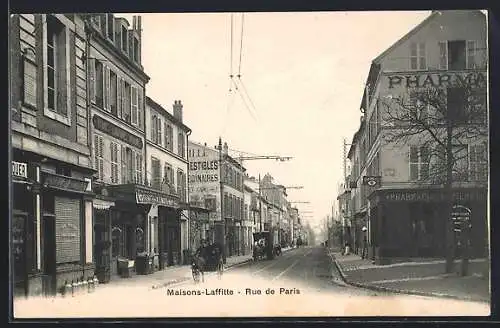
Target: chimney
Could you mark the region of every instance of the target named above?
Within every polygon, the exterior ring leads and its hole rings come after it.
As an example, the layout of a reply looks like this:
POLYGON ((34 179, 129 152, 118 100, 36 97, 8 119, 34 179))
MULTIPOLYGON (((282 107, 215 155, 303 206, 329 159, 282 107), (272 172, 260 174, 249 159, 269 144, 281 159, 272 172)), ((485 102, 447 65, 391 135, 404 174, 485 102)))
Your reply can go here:
POLYGON ((137 28, 137 16, 133 16, 133 22, 132 27, 133 25, 133 30, 136 30, 137 28))
POLYGON ((183 106, 180 100, 176 100, 174 101, 173 110, 173 116, 182 123, 182 112, 183 106))
POLYGON ((142 18, 141 16, 137 16, 137 31, 140 37, 141 37, 142 31, 142 21, 141 23, 142 18))
POLYGON ((228 155, 228 147, 227 142, 224 142, 223 150, 223 154, 226 155, 228 155))

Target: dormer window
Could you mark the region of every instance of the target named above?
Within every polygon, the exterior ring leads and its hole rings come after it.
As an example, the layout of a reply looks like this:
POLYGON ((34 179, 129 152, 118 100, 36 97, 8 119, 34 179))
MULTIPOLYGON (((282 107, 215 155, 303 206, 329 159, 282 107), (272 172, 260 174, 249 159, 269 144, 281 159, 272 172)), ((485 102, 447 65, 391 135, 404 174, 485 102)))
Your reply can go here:
POLYGON ((107 37, 112 41, 114 41, 114 19, 113 14, 107 14, 107 37))
POLYGON ((121 29, 121 43, 122 51, 127 52, 128 46, 128 31, 126 27, 124 26, 122 26, 121 29))
POLYGON ((135 35, 133 38, 133 60, 137 62, 138 63, 140 62, 139 53, 139 41, 137 37, 135 35))

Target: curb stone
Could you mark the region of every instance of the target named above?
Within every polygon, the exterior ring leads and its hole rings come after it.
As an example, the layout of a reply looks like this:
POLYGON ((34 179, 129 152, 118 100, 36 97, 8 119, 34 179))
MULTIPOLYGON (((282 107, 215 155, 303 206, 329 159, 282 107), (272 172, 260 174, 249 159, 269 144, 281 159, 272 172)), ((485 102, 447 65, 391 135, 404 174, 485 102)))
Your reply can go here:
POLYGON ((414 295, 418 296, 431 297, 451 299, 460 300, 482 302, 488 302, 488 300, 478 298, 470 297, 466 297, 448 294, 431 292, 424 292, 416 290, 407 290, 391 288, 379 286, 374 285, 365 283, 360 283, 349 281, 341 266, 336 259, 333 253, 329 253, 330 256, 337 269, 340 274, 342 280, 345 284, 360 288, 372 290, 376 291, 380 291, 399 294, 414 295))

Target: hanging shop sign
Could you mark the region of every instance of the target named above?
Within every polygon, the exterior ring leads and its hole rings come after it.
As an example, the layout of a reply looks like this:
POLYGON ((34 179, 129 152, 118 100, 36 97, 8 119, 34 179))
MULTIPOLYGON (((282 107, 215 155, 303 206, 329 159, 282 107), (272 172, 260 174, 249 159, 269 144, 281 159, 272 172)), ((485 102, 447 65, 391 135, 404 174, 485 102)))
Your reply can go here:
POLYGON ((151 204, 169 207, 173 207, 178 208, 178 203, 177 199, 173 198, 170 196, 146 190, 139 190, 139 188, 136 192, 136 202, 139 204, 151 204))
POLYGON ((13 161, 12 164, 12 176, 20 177, 23 178, 27 178, 27 165, 26 163, 16 162, 13 161))
POLYGON ((105 133, 129 144, 137 148, 142 149, 143 145, 142 139, 131 133, 104 119, 100 116, 94 115, 92 120, 95 128, 100 131, 105 133))
POLYGON ((466 85, 474 87, 486 87, 486 80, 485 75, 481 72, 471 72, 466 74, 454 73, 440 73, 400 75, 394 75, 388 76, 389 90, 395 87, 416 88, 441 87, 446 87, 456 85, 466 85))

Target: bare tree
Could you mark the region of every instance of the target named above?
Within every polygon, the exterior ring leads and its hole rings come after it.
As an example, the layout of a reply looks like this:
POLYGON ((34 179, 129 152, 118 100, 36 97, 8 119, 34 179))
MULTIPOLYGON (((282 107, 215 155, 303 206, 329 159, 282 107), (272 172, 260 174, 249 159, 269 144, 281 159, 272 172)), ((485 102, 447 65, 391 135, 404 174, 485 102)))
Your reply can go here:
MULTIPOLYGON (((418 162, 423 164, 411 179, 421 184, 442 186, 445 192, 446 202, 450 215, 453 207, 453 193, 452 188, 455 183, 471 179, 476 181, 488 178, 475 173, 473 177, 469 177, 468 157, 467 146, 477 142, 484 139, 484 153, 480 156, 486 156, 486 145, 488 133, 487 126, 486 93, 486 81, 481 73, 468 74, 466 78, 457 78, 444 84, 424 83, 425 87, 411 88, 404 95, 386 98, 381 100, 385 141, 394 145, 405 146, 412 144, 418 144, 410 152, 410 163, 412 156, 419 156, 418 162)), ((453 266, 454 243, 453 238, 453 224, 450 217, 446 219, 446 273, 452 272, 453 266)))

